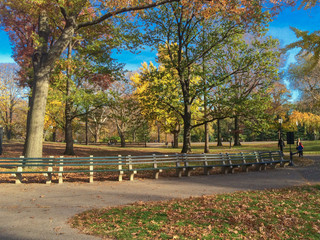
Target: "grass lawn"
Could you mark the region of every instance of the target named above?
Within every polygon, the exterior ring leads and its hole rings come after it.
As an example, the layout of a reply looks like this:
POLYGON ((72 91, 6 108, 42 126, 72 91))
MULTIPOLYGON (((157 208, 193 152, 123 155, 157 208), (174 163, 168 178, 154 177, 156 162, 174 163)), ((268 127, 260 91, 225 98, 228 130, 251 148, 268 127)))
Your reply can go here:
MULTIPOLYGON (((279 150, 278 146, 276 141, 270 141, 268 142, 243 142, 241 146, 234 146, 230 147, 229 143, 224 143, 223 147, 217 147, 215 143, 210 143, 210 153, 214 154, 217 153, 229 153, 242 152, 265 151, 275 151, 279 150)), ((147 145, 148 147, 141 146, 137 147, 131 147, 129 144, 126 148, 122 148, 119 146, 104 146, 106 145, 98 146, 85 146, 95 149, 104 149, 110 152, 118 153, 124 151, 124 156, 126 151, 128 152, 132 151, 132 156, 136 153, 143 153, 147 154, 151 153, 180 153, 183 144, 179 144, 179 148, 175 149, 170 147, 166 148, 164 144, 156 144, 157 147, 153 147, 153 144, 148 143, 147 145)), ((304 149, 304 154, 320 154, 320 140, 316 141, 303 141, 304 149)), ((204 147, 204 143, 192 143, 192 153, 203 153, 204 147)), ((290 145, 286 145, 284 149, 285 154, 290 152, 290 145)), ((292 152, 296 152, 295 145, 291 145, 292 152)), ((77 147, 85 147, 82 145, 74 145, 77 147)))
POLYGON ((70 221, 71 225, 85 233, 95 235, 103 238, 120 239, 320 239, 320 185, 287 188, 279 190, 252 191, 229 194, 216 195, 149 203, 137 203, 132 205, 87 211, 74 217, 70 221))
MULTIPOLYGON (((148 147, 139 146, 135 147, 128 145, 128 147, 122 148, 120 146, 94 145, 85 145, 75 144, 74 148, 76 155, 81 157, 90 155, 99 156, 103 156, 132 155, 166 154, 175 153, 181 153, 182 144, 180 144, 178 149, 167 147, 163 144, 157 144, 147 143, 148 147)), ((217 153, 226 153, 262 151, 273 151, 278 150, 277 142, 245 142, 240 146, 230 148, 228 143, 224 143, 224 147, 217 147, 215 143, 210 143, 210 153, 214 154, 217 153)), ((2 157, 18 157, 22 155, 23 147, 23 142, 10 142, 3 144, 3 153, 2 157)), ((43 156, 62 156, 65 148, 65 143, 60 143, 44 142, 43 156)), ((320 154, 320 141, 303 141, 304 147, 304 154, 320 154)), ((192 143, 192 153, 203 153, 204 143, 192 143)), ((290 152, 290 147, 286 145, 284 151, 286 153, 290 152)), ((295 152, 295 145, 292 145, 292 151, 295 152)))

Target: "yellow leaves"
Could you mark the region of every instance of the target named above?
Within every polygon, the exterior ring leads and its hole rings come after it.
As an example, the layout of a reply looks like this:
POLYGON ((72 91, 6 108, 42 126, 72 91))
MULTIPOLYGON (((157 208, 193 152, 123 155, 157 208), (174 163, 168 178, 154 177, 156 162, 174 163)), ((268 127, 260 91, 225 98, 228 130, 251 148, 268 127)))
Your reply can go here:
POLYGON ((58 107, 62 107, 64 104, 60 101, 62 100, 54 100, 49 103, 52 105, 54 105, 58 107))
POLYGON ((9 99, 9 93, 8 95, 6 89, 7 91, 7 89, 5 85, 1 82, 0 83, 0 101, 3 102, 4 102, 9 99))
POLYGON ((313 114, 309 112, 305 112, 293 111, 289 118, 289 122, 292 129, 295 130, 296 130, 298 125, 303 125, 311 130, 319 130, 320 128, 320 116, 318 115, 313 114))

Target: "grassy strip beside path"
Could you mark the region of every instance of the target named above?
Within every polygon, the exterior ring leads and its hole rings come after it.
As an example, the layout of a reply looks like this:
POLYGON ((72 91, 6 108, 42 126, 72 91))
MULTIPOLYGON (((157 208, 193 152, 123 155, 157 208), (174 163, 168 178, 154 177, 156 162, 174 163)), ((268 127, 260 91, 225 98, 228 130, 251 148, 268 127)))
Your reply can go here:
POLYGON ((252 191, 200 197, 194 197, 187 199, 148 203, 137 203, 132 205, 87 211, 74 217, 70 221, 72 225, 85 233, 113 239, 233 239, 320 239, 320 185, 288 188, 279 190, 252 191))
MULTIPOLYGON (((179 145, 179 148, 172 148, 170 147, 166 148, 164 144, 157 147, 149 143, 147 148, 141 146, 139 147, 134 147, 130 146, 123 148, 119 146, 107 146, 106 144, 97 146, 93 145, 86 145, 74 144, 74 150, 77 156, 87 157, 91 155, 98 156, 116 156, 120 154, 124 156, 129 155, 135 155, 168 154, 181 153, 182 144, 179 145)), ((224 147, 217 147, 216 143, 210 142, 210 153, 214 154, 221 153, 237 153, 242 152, 265 151, 278 151, 278 146, 277 141, 273 141, 271 142, 243 142, 241 146, 233 147, 229 148, 229 144, 224 143, 224 147)), ((13 141, 8 143, 3 143, 3 153, 0 157, 18 157, 22 155, 23 149, 23 142, 15 142, 13 141)), ((44 142, 43 156, 62 156, 65 149, 65 143, 60 143, 44 142)), ((313 154, 320 154, 320 140, 315 141, 303 141, 304 147, 304 155, 313 154)), ((203 153, 204 143, 192 143, 192 153, 203 153)), ((285 155, 288 155, 290 148, 287 144, 284 149, 285 155)), ((296 152, 295 145, 292 145, 292 151, 296 152)))

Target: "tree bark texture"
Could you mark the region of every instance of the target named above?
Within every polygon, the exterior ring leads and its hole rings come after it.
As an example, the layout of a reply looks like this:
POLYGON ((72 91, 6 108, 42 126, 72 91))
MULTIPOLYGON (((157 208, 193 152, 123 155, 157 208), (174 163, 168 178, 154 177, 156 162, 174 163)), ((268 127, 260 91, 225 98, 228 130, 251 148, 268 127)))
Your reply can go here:
POLYGON ((124 134, 122 134, 120 135, 121 143, 121 147, 126 147, 125 137, 124 134))
POLYGON ((157 134, 157 140, 159 144, 160 142, 160 126, 157 126, 157 132, 158 136, 157 134))
POLYGON ((89 132, 88 125, 88 112, 86 112, 86 116, 85 129, 86 137, 85 135, 86 139, 85 137, 86 145, 90 144, 89 143, 88 138, 88 130, 89 132))
POLYGON ((178 131, 174 131, 173 136, 174 134, 173 141, 174 141, 173 144, 173 148, 178 148, 179 140, 178 142, 179 132, 178 131))
POLYGON ((5 131, 8 142, 9 141, 11 140, 13 131, 13 108, 14 104, 12 100, 11 99, 10 104, 8 107, 8 111, 6 111, 6 121, 7 123, 5 127, 5 131))
POLYGON ((116 123, 117 129, 120 139, 121 143, 121 147, 125 147, 126 145, 125 139, 125 135, 123 131, 121 129, 118 123, 116 123))
POLYGON ((210 152, 209 147, 209 134, 208 127, 208 123, 205 123, 205 142, 204 153, 208 153, 210 152))
POLYGON ((234 141, 234 146, 241 146, 240 140, 240 136, 238 135, 240 135, 239 126, 239 119, 237 115, 234 119, 235 126, 234 141))
MULTIPOLYGON (((75 155, 74 149, 73 146, 74 141, 73 140, 72 123, 72 119, 69 114, 68 116, 66 113, 65 133, 65 138, 66 146, 64 154, 67 155, 75 155)), ((67 108, 66 111, 67 113, 67 108)))
POLYGON ((39 69, 36 74, 34 79, 33 94, 32 103, 32 107, 30 110, 30 118, 29 125, 26 142, 26 149, 25 156, 29 158, 33 158, 42 157, 42 150, 43 134, 45 113, 49 84, 49 75, 47 69, 39 69))
POLYGON ((24 144, 23 155, 24 156, 26 156, 26 150, 28 135, 28 129, 30 129, 30 116, 31 112, 30 108, 31 109, 32 102, 32 98, 30 95, 28 98, 28 108, 27 117, 26 132, 26 139, 24 144))
POLYGON ((100 139, 100 129, 99 125, 96 126, 95 135, 95 143, 98 143, 100 139))
POLYGON ((221 131, 221 119, 218 119, 217 122, 217 146, 222 146, 222 142, 221 131))
MULTIPOLYGON (((67 155, 75 155, 74 149, 73 146, 74 142, 73 138, 72 121, 73 120, 72 115, 72 107, 73 103, 70 97, 70 81, 71 77, 70 70, 70 66, 67 67, 66 94, 65 113, 65 138, 66 146, 64 154, 67 155)), ((68 59, 71 60, 72 55, 71 57, 72 48, 71 43, 70 41, 68 48, 68 59)))
POLYGON ((55 126, 53 132, 52 137, 52 141, 55 142, 57 141, 56 136, 57 138, 57 129, 55 126))
POLYGON ((186 104, 185 107, 183 119, 184 123, 184 127, 183 142, 183 147, 181 153, 190 153, 191 151, 191 106, 190 104, 186 104))

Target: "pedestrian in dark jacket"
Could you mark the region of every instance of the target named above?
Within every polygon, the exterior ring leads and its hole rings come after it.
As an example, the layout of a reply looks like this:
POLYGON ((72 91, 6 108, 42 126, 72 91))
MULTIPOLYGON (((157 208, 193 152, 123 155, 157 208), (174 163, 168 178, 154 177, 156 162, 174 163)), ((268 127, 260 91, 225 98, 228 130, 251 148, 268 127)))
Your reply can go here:
POLYGON ((283 152, 283 149, 285 145, 284 141, 283 141, 281 137, 278 142, 278 147, 279 147, 281 152, 283 152))
POLYGON ((303 149, 304 147, 300 141, 299 144, 297 148, 299 156, 300 158, 302 156, 303 158, 303 149))

